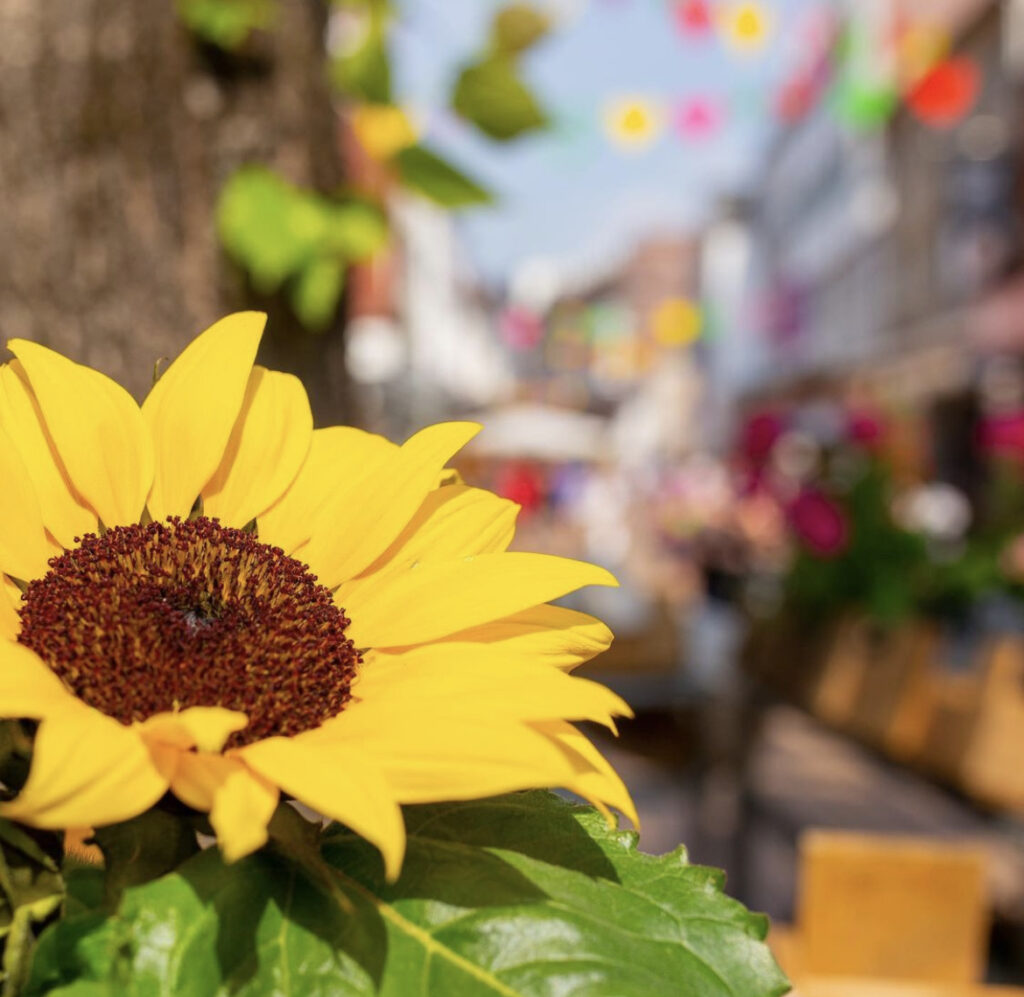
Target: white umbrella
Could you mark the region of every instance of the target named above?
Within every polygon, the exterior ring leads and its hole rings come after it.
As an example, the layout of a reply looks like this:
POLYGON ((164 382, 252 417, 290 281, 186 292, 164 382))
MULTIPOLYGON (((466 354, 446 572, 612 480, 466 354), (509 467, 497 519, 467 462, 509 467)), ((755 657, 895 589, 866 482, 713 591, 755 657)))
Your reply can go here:
POLYGON ((468 418, 483 424, 483 430, 470 445, 470 452, 478 456, 551 460, 598 460, 607 453, 607 421, 598 416, 535 403, 518 403, 494 410, 478 413, 468 418))

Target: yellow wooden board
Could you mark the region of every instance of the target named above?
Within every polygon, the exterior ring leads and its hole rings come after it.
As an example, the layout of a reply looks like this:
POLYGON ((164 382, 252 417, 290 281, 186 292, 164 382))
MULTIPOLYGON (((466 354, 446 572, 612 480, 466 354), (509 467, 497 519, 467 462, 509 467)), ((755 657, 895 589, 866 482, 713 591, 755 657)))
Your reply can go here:
POLYGON ((929 839, 811 830, 801 840, 801 867, 797 901, 797 923, 800 939, 800 970, 805 975, 842 975, 941 983, 967 983, 980 979, 984 967, 988 926, 988 903, 984 852, 974 847, 929 839))
POLYGON ((1015 987, 989 986, 978 984, 925 984, 850 977, 812 977, 802 980, 791 992, 790 997, 1024 997, 1024 989, 1015 987))

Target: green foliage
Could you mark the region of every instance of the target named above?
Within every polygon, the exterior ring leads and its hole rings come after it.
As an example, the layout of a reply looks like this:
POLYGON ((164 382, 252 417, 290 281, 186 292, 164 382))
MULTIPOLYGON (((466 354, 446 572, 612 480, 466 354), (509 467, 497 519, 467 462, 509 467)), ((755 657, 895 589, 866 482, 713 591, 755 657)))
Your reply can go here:
POLYGON ((271 27, 276 11, 276 0, 177 0, 177 12, 184 25, 199 38, 220 48, 231 50, 236 49, 246 41, 252 31, 271 27))
POLYGON ((523 80, 519 71, 518 58, 547 34, 551 25, 547 16, 531 4, 523 2, 513 2, 498 10, 493 18, 488 45, 484 52, 461 70, 452 92, 451 103, 453 110, 492 139, 506 141, 531 131, 547 127, 550 121, 533 93, 523 80))
POLYGON ((1004 589, 1012 593, 1012 587, 1000 571, 999 560, 1001 545, 986 538, 972 537, 954 557, 932 563, 920 579, 919 610, 926 616, 949 620, 964 620, 978 603, 1004 589))
POLYGON ((387 242, 387 223, 380 209, 359 200, 338 200, 292 186, 271 171, 257 166, 243 167, 231 177, 222 192, 218 208, 218 225, 221 241, 230 255, 247 271, 258 292, 271 293, 286 285, 296 314, 306 326, 314 330, 326 327, 336 309, 343 287, 344 270, 348 264, 369 258, 387 242))
POLYGON ((292 286, 290 299, 296 315, 305 327, 315 330, 325 328, 334 314, 345 285, 345 266, 340 261, 326 257, 315 260, 298 274, 292 286))
MULTIPOLYGON (((16 825, 0 819, 0 941, 3 945, 2 976, 4 997, 18 993, 28 968, 28 957, 34 943, 36 928, 55 914, 64 899, 64 889, 58 865, 53 855, 48 853, 38 840, 16 825)), ((55 841, 56 846, 59 854, 59 841, 55 841)))
POLYGON ((788 597, 799 611, 812 618, 833 616, 846 609, 855 608, 868 613, 875 621, 885 625, 896 624, 915 611, 918 594, 917 581, 928 565, 926 544, 921 536, 903 529, 893 521, 891 510, 891 483, 886 469, 879 461, 869 462, 848 488, 841 503, 849 519, 850 534, 848 546, 837 556, 821 557, 807 551, 798 553, 787 580, 788 597))
POLYGON ((357 0, 357 2, 338 3, 337 6, 348 10, 352 17, 363 19, 362 36, 352 50, 336 56, 331 60, 330 75, 332 84, 343 93, 371 103, 389 104, 392 100, 391 70, 388 37, 391 15, 389 5, 383 0, 357 0))
POLYGON ((770 997, 789 988, 763 942, 767 923, 721 893, 722 874, 688 864, 681 850, 658 858, 636 852, 634 835, 610 830, 592 809, 573 806, 547 793, 529 792, 482 801, 406 808, 410 847, 400 881, 385 884, 377 851, 340 826, 327 829, 313 865, 322 864, 332 884, 310 863, 290 861, 278 847, 227 867, 213 849, 188 860, 175 873, 127 890, 112 916, 86 909, 48 929, 36 950, 26 994, 71 997, 234 994, 375 995, 382 997, 585 994, 589 997, 770 997))
POLYGON ((471 205, 489 203, 492 199, 490 192, 433 152, 420 145, 413 145, 399 151, 393 161, 399 176, 404 185, 446 208, 458 208, 471 205))
POLYGON ((530 3, 515 2, 507 5, 497 12, 492 23, 490 44, 493 52, 511 55, 517 55, 527 50, 546 36, 550 29, 550 19, 541 11, 530 3))
POLYGON ((548 125, 548 118, 530 90, 520 78, 515 60, 507 54, 497 53, 465 67, 457 79, 452 96, 452 106, 455 111, 493 139, 505 141, 548 125))
POLYGON ((152 809, 130 820, 96 829, 92 838, 102 851, 106 872, 104 879, 105 899, 108 904, 114 905, 127 887, 152 880, 174 869, 183 861, 198 851, 195 830, 182 820, 164 810, 152 809))

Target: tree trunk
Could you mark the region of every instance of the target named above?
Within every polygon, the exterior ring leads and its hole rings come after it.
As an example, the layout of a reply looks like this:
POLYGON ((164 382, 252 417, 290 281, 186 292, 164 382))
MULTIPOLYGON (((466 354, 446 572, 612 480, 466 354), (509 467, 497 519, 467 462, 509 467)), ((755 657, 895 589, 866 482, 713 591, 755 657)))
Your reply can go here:
MULTIPOLYGON (((332 192, 343 178, 334 113, 324 71, 324 6, 313 0, 280 0, 274 26, 232 55, 199 44, 178 21, 172 0, 0 0, 0 319, 0 336, 34 339, 111 374, 141 398, 149 387, 155 360, 176 355, 190 338, 229 310, 256 305, 241 274, 222 256, 215 230, 215 206, 222 184, 244 162, 266 163, 293 182, 332 192)), ((340 320, 319 336, 304 333, 281 302, 275 301, 260 360, 299 375, 307 385, 319 423, 348 419, 340 320)))

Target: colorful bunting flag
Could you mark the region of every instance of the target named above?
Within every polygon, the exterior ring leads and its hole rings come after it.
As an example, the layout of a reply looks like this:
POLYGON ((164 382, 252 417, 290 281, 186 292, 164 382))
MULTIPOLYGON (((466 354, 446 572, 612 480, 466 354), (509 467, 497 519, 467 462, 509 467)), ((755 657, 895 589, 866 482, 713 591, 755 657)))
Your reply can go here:
POLYGON ((770 39, 773 26, 773 19, 770 11, 766 5, 756 2, 726 3, 720 13, 720 30, 723 41, 730 50, 742 55, 756 54, 764 49, 770 39))
POLYGON ((665 298, 656 308, 652 316, 651 325, 654 338, 659 345, 668 348, 684 347, 692 343, 700 336, 702 325, 702 317, 700 307, 687 298, 665 298))
POLYGON ((499 316, 499 331, 502 342, 509 348, 518 352, 528 351, 540 344, 544 336, 544 327, 542 319, 532 311, 522 306, 510 305, 499 316))
POLYGON ((664 116, 660 104, 652 99, 640 96, 624 96, 608 99, 604 109, 604 121, 605 131, 610 140, 618 147, 626 151, 642 151, 654 143, 659 137, 663 127, 664 116))
POLYGON ((710 96, 692 96, 679 101, 675 108, 673 117, 675 129, 684 140, 693 141, 703 141, 713 136, 719 129, 723 122, 723 110, 720 102, 710 96))
POLYGON ((709 34, 713 26, 712 12, 708 0, 677 0, 674 9, 674 21, 679 33, 685 37, 702 37, 709 34))
POLYGON ((975 62, 966 57, 953 57, 937 65, 907 94, 906 101, 909 108, 921 122, 935 128, 945 129, 955 126, 971 111, 977 99, 981 86, 981 73, 975 62))
POLYGON ((949 54, 952 46, 952 40, 948 30, 939 25, 920 22, 901 25, 897 30, 896 55, 899 79, 903 87, 910 87, 917 83, 949 54))

